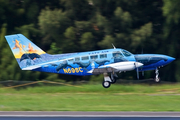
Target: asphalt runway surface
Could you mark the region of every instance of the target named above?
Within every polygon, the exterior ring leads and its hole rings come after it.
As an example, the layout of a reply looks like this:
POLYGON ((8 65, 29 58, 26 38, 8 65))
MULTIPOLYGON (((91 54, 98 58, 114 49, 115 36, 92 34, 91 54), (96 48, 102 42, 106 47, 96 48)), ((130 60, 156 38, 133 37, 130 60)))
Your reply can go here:
POLYGON ((0 120, 180 120, 180 112, 43 112, 37 111, 21 112, 17 111, 13 112, 0 111, 0 120))

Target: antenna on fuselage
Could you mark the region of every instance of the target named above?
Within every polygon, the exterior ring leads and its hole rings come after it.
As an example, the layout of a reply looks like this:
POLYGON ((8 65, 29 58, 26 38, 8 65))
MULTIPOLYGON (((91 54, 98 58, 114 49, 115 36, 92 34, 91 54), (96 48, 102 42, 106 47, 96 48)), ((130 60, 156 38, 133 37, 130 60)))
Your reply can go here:
POLYGON ((112 42, 112 44, 113 48, 116 49, 116 48, 113 44, 112 42))

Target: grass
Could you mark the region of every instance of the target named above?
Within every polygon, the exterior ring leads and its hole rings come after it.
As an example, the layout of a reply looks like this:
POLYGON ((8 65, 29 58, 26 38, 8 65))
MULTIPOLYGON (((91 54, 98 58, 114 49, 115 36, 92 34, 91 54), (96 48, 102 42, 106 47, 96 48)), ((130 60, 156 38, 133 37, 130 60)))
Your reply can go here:
POLYGON ((52 86, 34 87, 30 87, 26 89, 21 89, 17 90, 12 88, 0 88, 0 111, 180 111, 180 84, 162 85, 155 85, 151 86, 147 85, 113 85, 108 89, 104 89, 100 84, 96 85, 95 84, 91 85, 82 85, 78 87, 68 86, 52 86))

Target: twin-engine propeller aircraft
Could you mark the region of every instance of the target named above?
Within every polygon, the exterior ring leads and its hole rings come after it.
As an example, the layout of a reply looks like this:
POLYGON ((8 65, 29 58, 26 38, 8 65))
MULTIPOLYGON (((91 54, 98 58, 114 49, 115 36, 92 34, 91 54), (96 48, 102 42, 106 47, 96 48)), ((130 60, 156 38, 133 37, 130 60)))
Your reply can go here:
POLYGON ((22 70, 27 70, 47 72, 62 74, 77 75, 82 76, 98 74, 103 74, 104 76, 104 80, 102 84, 104 88, 108 88, 111 84, 116 82, 117 76, 117 72, 137 70, 137 77, 139 80, 139 72, 141 72, 149 70, 155 70, 156 75, 155 79, 156 83, 160 81, 158 70, 158 68, 162 67, 176 59, 174 58, 166 55, 154 54, 133 54, 123 49, 116 48, 112 49, 108 49, 95 51, 72 53, 52 55, 48 54, 42 50, 24 36, 24 35, 20 34, 17 34, 13 35, 9 35, 5 36, 6 39, 19 65, 22 70), (107 76, 109 72, 110 76, 107 76))

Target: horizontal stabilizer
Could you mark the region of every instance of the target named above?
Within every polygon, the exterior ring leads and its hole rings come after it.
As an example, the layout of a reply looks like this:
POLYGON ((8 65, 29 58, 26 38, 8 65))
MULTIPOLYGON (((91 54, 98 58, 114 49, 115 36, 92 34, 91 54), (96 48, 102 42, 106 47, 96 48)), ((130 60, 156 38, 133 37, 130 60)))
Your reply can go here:
POLYGON ((22 68, 22 70, 31 70, 36 69, 41 67, 42 66, 35 65, 34 66, 30 66, 25 68, 22 68))

